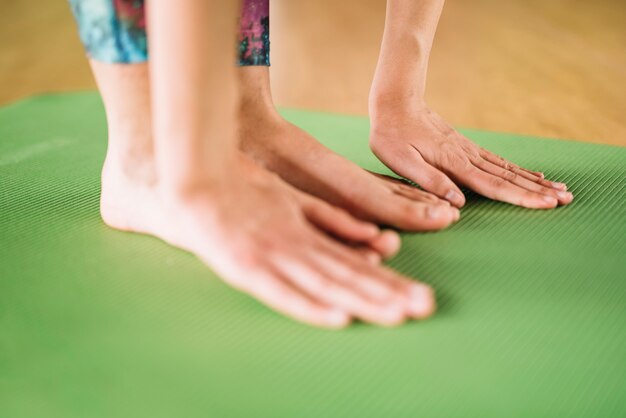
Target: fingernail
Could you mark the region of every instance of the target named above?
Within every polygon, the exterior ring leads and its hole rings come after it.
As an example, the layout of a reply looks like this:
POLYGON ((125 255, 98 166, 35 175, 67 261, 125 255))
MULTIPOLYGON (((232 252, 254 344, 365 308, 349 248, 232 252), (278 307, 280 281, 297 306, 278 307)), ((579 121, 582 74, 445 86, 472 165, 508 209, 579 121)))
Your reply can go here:
POLYGON ((543 179, 545 178, 545 174, 542 172, 535 172, 535 174, 536 174, 542 178, 543 179))
POLYGON ((439 217, 441 213, 441 209, 437 206, 432 205, 427 207, 426 212, 427 217, 431 219, 435 219, 439 217))
POLYGON ((555 194, 561 199, 568 200, 573 198, 573 195, 569 192, 563 191, 559 191, 555 194))
POLYGON ((546 195, 543 195, 542 197, 545 202, 551 205, 555 205, 558 203, 556 199, 554 197, 546 195))
POLYGON ((413 316, 422 317, 430 315, 434 310, 435 304, 433 292, 432 288, 421 284, 412 284, 410 291, 409 311, 413 316))
POLYGON ((403 311, 400 307, 396 306, 391 306, 386 309, 385 312, 386 319, 391 322, 395 322, 398 321, 403 317, 404 313, 403 311))
POLYGON ((566 184, 558 182, 551 182, 552 187, 557 189, 566 190, 567 188, 566 184))
POLYGON ((328 318, 329 322, 330 322, 335 325, 340 325, 344 324, 348 321, 348 317, 346 313, 340 310, 335 310, 329 311, 328 318))
POLYGON ((459 206, 463 204, 463 196, 459 193, 454 190, 450 190, 445 194, 445 199, 459 206))
POLYGON ((457 221, 460 217, 460 211, 458 209, 454 208, 451 209, 453 209, 454 221, 457 221))

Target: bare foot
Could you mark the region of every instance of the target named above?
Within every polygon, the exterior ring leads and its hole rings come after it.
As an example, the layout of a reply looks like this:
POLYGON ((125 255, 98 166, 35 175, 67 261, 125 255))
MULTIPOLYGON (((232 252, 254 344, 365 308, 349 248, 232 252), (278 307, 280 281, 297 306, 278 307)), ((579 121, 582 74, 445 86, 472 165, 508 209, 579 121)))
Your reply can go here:
POLYGON ((487 197, 525 207, 543 209, 569 204, 574 199, 565 184, 546 180, 542 173, 531 171, 520 167, 478 146, 448 125, 440 116, 425 106, 408 107, 403 105, 387 104, 383 106, 375 106, 371 111, 371 119, 372 127, 370 141, 371 149, 381 161, 396 173, 413 181, 429 191, 459 207, 464 205, 465 199, 459 188, 455 184, 463 185, 487 197))
POLYGON ((290 193, 280 179, 243 159, 233 169, 237 174, 217 184, 209 184, 177 196, 162 192, 148 160, 127 165, 109 154, 103 171, 102 182, 101 213, 104 221, 113 228, 149 234, 193 253, 209 265, 230 285, 250 294, 274 309, 302 322, 318 326, 335 328, 346 326, 353 318, 385 326, 397 325, 409 318, 425 318, 434 312, 434 296, 429 287, 401 276, 386 268, 373 263, 364 262, 362 253, 331 238, 328 233, 349 241, 371 243, 381 239, 378 229, 370 224, 358 221, 326 204, 298 192, 290 193))

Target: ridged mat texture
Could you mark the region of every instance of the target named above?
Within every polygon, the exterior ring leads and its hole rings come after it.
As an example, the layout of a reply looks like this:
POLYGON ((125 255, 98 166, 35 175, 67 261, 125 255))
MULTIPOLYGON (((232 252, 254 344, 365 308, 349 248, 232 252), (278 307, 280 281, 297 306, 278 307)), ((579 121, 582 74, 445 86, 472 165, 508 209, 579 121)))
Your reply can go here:
MULTIPOLYGON (((103 107, 95 92, 34 98, 0 109, 0 418, 169 417, 626 417, 626 214, 625 189, 626 148, 471 131, 463 131, 480 144, 526 167, 544 171, 550 179, 567 182, 576 198, 570 206, 548 211, 528 210, 470 195, 459 224, 439 233, 403 234, 403 250, 389 265, 436 287, 440 309, 433 319, 388 330, 360 324, 338 332, 319 330, 290 321, 221 283, 199 260, 154 238, 115 231, 104 226, 98 215, 99 174, 107 143, 103 107)), ((369 169, 386 172, 367 149, 368 121, 364 118, 284 110, 284 115, 337 151, 369 169)))

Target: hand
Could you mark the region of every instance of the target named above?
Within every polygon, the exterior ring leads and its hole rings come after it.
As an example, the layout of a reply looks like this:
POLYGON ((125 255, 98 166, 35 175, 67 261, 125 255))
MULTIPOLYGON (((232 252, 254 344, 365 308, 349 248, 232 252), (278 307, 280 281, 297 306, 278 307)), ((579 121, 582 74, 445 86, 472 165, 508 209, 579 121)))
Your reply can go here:
POLYGON ((370 143, 373 152, 380 160, 396 173, 418 184, 426 190, 431 192, 459 207, 465 205, 465 198, 456 184, 462 185, 489 198, 529 208, 553 208, 559 205, 569 204, 573 199, 565 184, 546 180, 542 173, 532 171, 518 166, 478 146, 448 125, 440 116, 426 107, 421 107, 410 110, 399 109, 383 112, 376 112, 376 117, 372 119, 372 128, 370 143))
POLYGON ((287 192, 282 181, 268 172, 238 164, 237 175, 222 179, 219 183, 202 186, 176 201, 170 210, 177 215, 176 237, 170 239, 175 243, 185 241, 186 246, 216 271, 228 284, 253 296, 270 307, 297 320, 318 326, 335 328, 345 326, 355 319, 386 326, 397 325, 410 318, 425 318, 434 312, 434 297, 431 289, 425 285, 402 276, 384 267, 364 260, 362 253, 329 236, 328 231, 344 239, 360 242, 372 240, 378 233, 372 225, 355 220, 347 215, 338 215, 333 208, 314 200, 287 192))
MULTIPOLYGON (((367 260, 374 263, 380 263, 381 258, 390 258, 398 252, 401 244, 399 235, 395 231, 389 230, 380 230, 375 224, 357 219, 346 211, 323 200, 300 190, 283 181, 277 176, 263 169, 249 157, 242 153, 238 153, 238 162, 240 166, 250 175, 264 179, 290 196, 300 207, 307 219, 323 232, 336 239, 355 248, 367 260)), ((422 192, 427 198, 434 199, 440 202, 435 196, 422 192)))

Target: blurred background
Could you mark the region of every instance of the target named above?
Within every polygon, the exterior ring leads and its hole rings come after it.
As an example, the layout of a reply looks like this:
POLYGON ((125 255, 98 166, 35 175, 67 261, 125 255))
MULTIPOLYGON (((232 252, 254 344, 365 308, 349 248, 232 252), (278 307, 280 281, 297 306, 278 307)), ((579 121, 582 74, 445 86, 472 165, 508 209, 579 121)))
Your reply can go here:
MULTIPOLYGON (((455 126, 621 145, 626 145, 626 0, 449 0, 445 6, 435 40, 429 72, 427 102, 455 126)), ((367 96, 377 57, 384 23, 385 0, 271 0, 271 42, 272 78, 275 100, 280 106, 367 115, 367 96)), ((23 0, 0 0, 0 106, 37 93, 82 90, 95 88, 66 0, 27 1, 23 0)))

